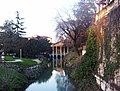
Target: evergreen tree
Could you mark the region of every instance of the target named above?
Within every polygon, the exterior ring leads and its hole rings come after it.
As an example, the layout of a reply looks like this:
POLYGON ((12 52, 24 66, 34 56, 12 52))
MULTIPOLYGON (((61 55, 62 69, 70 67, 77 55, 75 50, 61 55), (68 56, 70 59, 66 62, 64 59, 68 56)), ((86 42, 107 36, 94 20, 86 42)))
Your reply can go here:
POLYGON ((16 10, 17 15, 16 18, 16 22, 13 23, 13 29, 18 36, 21 36, 27 32, 23 31, 25 28, 23 24, 25 23, 22 21, 24 18, 20 18, 19 12, 17 11, 16 10))
POLYGON ((81 90, 79 91, 89 91, 87 90, 92 91, 90 90, 95 91, 97 90, 95 90, 97 87, 95 83, 95 79, 94 74, 96 71, 98 54, 97 54, 96 39, 94 35, 94 33, 92 29, 91 28, 88 32, 88 36, 86 48, 86 52, 85 54, 80 61, 80 65, 75 74, 75 79, 76 77, 79 81, 81 86, 81 90))
POLYGON ((20 21, 24 19, 19 17, 19 13, 17 10, 16 22, 12 20, 6 20, 2 27, 2 30, 4 31, 0 32, 0 44, 2 44, 2 50, 3 48, 4 52, 9 53, 19 53, 19 50, 21 46, 21 42, 22 36, 25 32, 23 30, 25 29, 23 25, 24 22, 20 21))

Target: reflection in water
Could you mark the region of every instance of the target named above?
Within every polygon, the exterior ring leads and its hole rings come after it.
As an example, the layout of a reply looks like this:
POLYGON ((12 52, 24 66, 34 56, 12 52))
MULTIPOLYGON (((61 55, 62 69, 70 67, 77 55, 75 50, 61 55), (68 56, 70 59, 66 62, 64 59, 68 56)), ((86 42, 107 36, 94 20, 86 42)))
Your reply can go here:
POLYGON ((45 82, 49 81, 48 80, 48 78, 49 80, 52 75, 52 70, 54 69, 50 68, 48 69, 43 73, 41 74, 40 78, 37 79, 38 83, 45 82))
MULTIPOLYGON (((68 78, 68 76, 66 76, 64 70, 60 70, 60 72, 55 71, 57 72, 57 73, 55 77, 57 85, 57 91, 74 91, 76 89, 74 87, 70 82, 68 78)), ((54 72, 54 71, 53 70, 53 72, 54 72)))
POLYGON ((39 78, 38 81, 35 82, 30 85, 26 90, 27 91, 75 91, 74 88, 74 87, 70 82, 68 78, 65 74, 64 70, 62 69, 58 70, 57 71, 55 70, 51 71, 53 70, 49 70, 49 72, 46 71, 44 75, 41 75, 43 76, 39 78), (49 74, 52 73, 52 75, 49 74), (47 79, 44 78, 47 77, 47 79))
POLYGON ((59 58, 61 59, 54 59, 52 60, 53 62, 52 61, 53 65, 53 69, 55 67, 63 67, 64 66, 63 63, 64 62, 63 58, 59 58))

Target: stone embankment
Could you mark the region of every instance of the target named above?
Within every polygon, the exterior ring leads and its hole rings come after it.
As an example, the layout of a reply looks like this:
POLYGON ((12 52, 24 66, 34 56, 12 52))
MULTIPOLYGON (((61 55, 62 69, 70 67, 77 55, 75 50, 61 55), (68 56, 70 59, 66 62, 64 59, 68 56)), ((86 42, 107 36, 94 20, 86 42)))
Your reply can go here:
POLYGON ((43 72, 47 67, 47 65, 34 65, 36 66, 32 66, 27 68, 23 70, 24 75, 26 75, 28 79, 33 79, 34 77, 34 79, 41 75, 43 72))
POLYGON ((3 62, 1 62, 0 65, 0 67, 4 67, 15 70, 20 73, 21 73, 27 77, 29 79, 33 79, 34 77, 34 79, 41 75, 44 70, 48 67, 47 64, 42 63, 44 64, 39 64, 25 68, 21 67, 21 66, 9 63, 3 62))

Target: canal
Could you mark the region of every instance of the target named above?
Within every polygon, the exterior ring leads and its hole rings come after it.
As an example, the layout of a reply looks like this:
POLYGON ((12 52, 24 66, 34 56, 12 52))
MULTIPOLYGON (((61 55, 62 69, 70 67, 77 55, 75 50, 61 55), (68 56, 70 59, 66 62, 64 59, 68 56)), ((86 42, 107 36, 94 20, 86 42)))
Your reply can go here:
POLYGON ((60 68, 50 68, 46 70, 45 71, 38 79, 30 84, 25 91, 75 91, 75 89, 71 82, 70 81, 67 74, 65 72, 63 68, 59 67, 60 68))

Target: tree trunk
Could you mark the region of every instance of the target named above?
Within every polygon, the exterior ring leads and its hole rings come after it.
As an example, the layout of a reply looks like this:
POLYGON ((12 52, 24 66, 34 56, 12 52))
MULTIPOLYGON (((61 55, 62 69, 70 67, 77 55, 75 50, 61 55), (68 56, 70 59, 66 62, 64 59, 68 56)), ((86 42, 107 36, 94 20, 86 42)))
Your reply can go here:
POLYGON ((78 56, 82 55, 81 54, 78 48, 79 48, 79 45, 77 44, 77 40, 72 41, 74 42, 74 46, 76 53, 77 51, 78 56))

